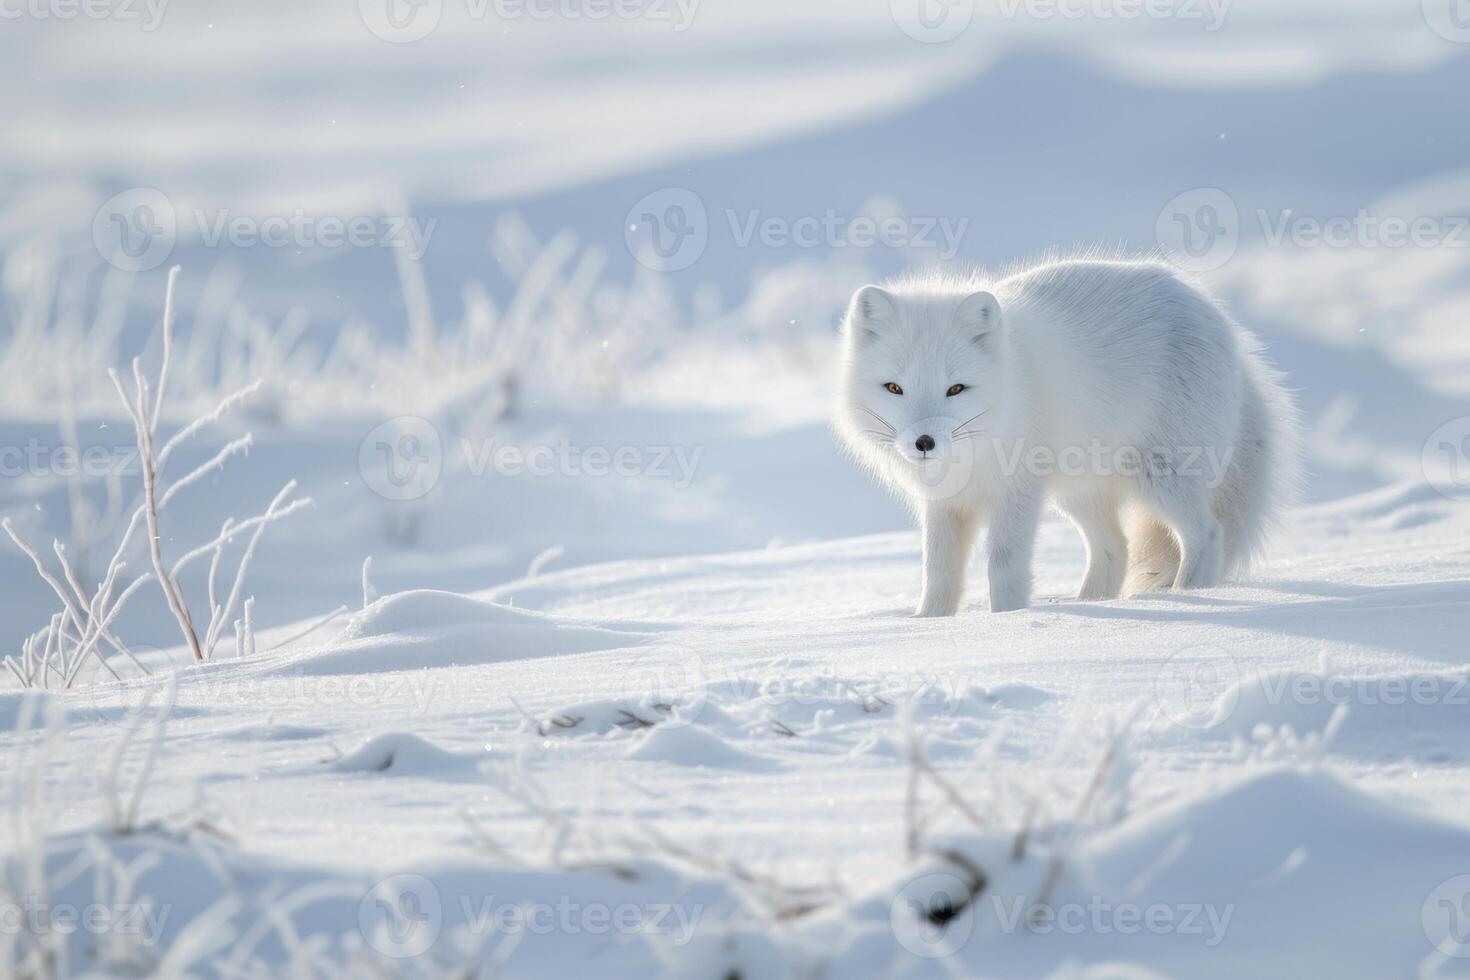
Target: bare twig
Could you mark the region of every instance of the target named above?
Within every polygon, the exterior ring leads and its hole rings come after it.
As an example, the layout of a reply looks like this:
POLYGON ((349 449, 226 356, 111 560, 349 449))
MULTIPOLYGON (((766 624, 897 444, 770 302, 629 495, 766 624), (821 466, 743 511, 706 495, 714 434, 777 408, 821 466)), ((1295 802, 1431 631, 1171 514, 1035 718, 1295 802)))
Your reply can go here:
POLYGON ((282 648, 314 632, 350 610, 343 604, 305 629, 268 647, 264 652, 268 653, 282 648))
POLYGON ((362 604, 364 609, 375 601, 380 595, 371 582, 370 575, 373 560, 371 556, 367 556, 364 560, 362 567, 361 581, 362 587, 362 604))

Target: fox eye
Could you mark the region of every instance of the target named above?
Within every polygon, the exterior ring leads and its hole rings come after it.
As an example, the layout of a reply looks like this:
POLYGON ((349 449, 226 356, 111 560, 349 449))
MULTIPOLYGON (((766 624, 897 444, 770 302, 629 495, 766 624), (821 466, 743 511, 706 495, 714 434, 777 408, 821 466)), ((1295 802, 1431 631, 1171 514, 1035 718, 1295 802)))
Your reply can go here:
POLYGON ((896 395, 903 395, 903 389, 898 384, 891 382, 884 384, 884 388, 890 393, 896 395))
POLYGON ((951 386, 946 393, 946 397, 952 397, 957 395, 966 390, 968 386, 958 383, 951 386))

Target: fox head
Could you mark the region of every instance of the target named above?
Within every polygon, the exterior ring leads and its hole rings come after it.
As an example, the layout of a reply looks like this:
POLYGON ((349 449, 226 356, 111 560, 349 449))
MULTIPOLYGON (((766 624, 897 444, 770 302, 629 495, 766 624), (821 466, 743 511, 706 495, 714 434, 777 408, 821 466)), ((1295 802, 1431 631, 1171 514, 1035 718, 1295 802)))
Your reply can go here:
POLYGON ((936 469, 973 457, 974 439, 985 432, 1000 392, 1002 310, 991 292, 868 286, 858 289, 848 306, 843 329, 843 357, 836 425, 842 439, 859 457, 907 483, 931 484, 936 469))

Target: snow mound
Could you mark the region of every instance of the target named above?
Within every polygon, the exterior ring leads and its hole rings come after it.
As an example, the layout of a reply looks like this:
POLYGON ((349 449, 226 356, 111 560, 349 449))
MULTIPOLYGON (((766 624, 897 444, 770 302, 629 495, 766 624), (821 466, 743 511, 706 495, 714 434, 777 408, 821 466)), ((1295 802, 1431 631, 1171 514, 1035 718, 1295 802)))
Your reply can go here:
POLYGON ((290 671, 305 673, 353 673, 494 663, 624 648, 648 642, 649 634, 562 621, 550 616, 438 590, 415 590, 383 597, 351 618, 331 645, 304 655, 291 664, 290 671))
POLYGON ((595 734, 604 735, 619 731, 632 731, 649 728, 669 720, 680 708, 675 702, 655 702, 651 699, 634 700, 624 699, 603 699, 568 705, 554 710, 534 720, 535 731, 540 735, 564 734, 569 735, 595 734))
POLYGON ((338 636, 343 640, 408 633, 460 625, 524 625, 529 621, 545 620, 543 616, 510 607, 482 601, 458 593, 436 590, 422 589, 393 594, 379 599, 352 617, 338 636))
MULTIPOLYGON (((1445 881, 1470 868, 1470 832, 1373 799, 1324 771, 1272 767, 1239 778, 1216 791, 1199 795, 1130 821, 1094 840, 1086 863, 1095 880, 1119 890, 1136 890, 1151 902, 1177 906, 1209 900, 1220 909, 1235 907, 1227 931, 1209 956, 1208 975, 1390 976, 1425 958, 1433 949, 1425 935, 1433 932, 1433 894, 1445 881), (1318 928, 1342 941, 1302 943, 1300 917, 1303 910, 1319 910, 1318 928)), ((1194 968, 1173 972, 1203 975, 1194 968)))
POLYGON ((283 723, 271 719, 265 721, 238 726, 224 730, 218 733, 217 737, 234 741, 260 741, 265 742, 310 740, 329 737, 331 730, 316 726, 283 723))
POLYGON ((740 749, 713 732, 691 725, 684 725, 679 727, 661 726, 650 729, 646 735, 628 751, 627 757, 634 760, 662 762, 681 766, 752 771, 767 771, 779 767, 775 760, 740 749))
MULTIPOLYGON (((741 915, 746 904, 727 882, 685 874, 657 861, 639 860, 620 865, 616 872, 501 867, 472 855, 374 871, 341 871, 249 853, 211 840, 150 833, 122 835, 88 833, 56 839, 43 856, 45 868, 59 885, 36 914, 43 924, 54 909, 89 909, 113 930, 102 937, 95 928, 65 928, 55 976, 419 976, 477 975, 489 955, 502 954, 496 975, 519 978, 600 975, 656 977, 666 972, 668 957, 707 933, 714 940, 729 933, 728 917, 741 915), (262 925, 290 920, 285 930, 262 925)), ((10 857, 0 870, 18 873, 20 861, 10 857)))
MULTIPOLYGON (((1016 857, 1013 834, 969 834, 933 841, 941 850, 909 874, 848 907, 846 939, 831 965, 831 975, 858 975, 863 963, 884 963, 913 954, 915 963, 947 961, 948 973, 918 970, 914 975, 1050 976, 1070 964, 1143 963, 1163 975, 1202 978, 1325 976, 1397 976, 1426 959, 1450 932, 1437 899, 1470 862, 1470 829, 1447 825, 1376 801, 1322 771, 1256 767, 1216 789, 1140 812, 1111 827, 1086 831, 1069 845, 1042 833, 1016 857), (1312 911, 1315 942, 1302 942, 1302 914, 1312 911)), ((830 922, 813 930, 818 938, 834 939, 830 922)))
POLYGON ((351 752, 331 763, 333 769, 344 772, 379 773, 394 775, 423 777, 476 776, 484 756, 480 753, 449 751, 408 733, 387 733, 369 739, 351 752))
POLYGON ((1461 507, 1460 503, 1448 498, 1431 484, 1423 481, 1407 481, 1310 508, 1304 512, 1308 518, 1325 519, 1341 527, 1351 523, 1366 524, 1385 530, 1398 530, 1416 527, 1453 517, 1461 507))
POLYGON ((1384 759, 1408 755, 1431 763, 1463 758, 1470 747, 1470 672, 1418 673, 1354 676, 1331 672, 1274 671, 1256 674, 1227 689, 1216 699, 1208 732, 1213 735, 1261 739, 1284 727, 1299 735, 1325 731, 1339 707, 1345 711, 1332 740, 1333 751, 1384 759))

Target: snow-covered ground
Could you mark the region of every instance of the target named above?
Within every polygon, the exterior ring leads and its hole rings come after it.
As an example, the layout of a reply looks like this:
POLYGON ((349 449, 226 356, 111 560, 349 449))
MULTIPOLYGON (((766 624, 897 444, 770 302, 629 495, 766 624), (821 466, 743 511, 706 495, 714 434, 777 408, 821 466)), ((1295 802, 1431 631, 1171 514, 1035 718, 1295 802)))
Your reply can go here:
MULTIPOLYGON (((46 747, 12 736, 21 779, 41 752, 45 793, 26 798, 21 815, 50 832, 46 865, 57 878, 76 861, 86 869, 50 894, 51 906, 141 906, 156 917, 158 933, 78 932, 69 949, 79 964, 106 938, 213 973, 232 955, 326 972, 380 968, 429 974, 500 953, 507 976, 551 976, 588 969, 687 976, 1036 976, 1082 964, 1139 963, 1167 977, 1463 975, 1460 914, 1467 884, 1470 694, 1463 635, 1470 618, 1470 508, 1411 485, 1310 510, 1255 582, 1205 593, 1087 604, 1065 598, 1082 572, 1074 531, 1052 524, 1041 541, 1036 608, 993 618, 971 603, 954 621, 909 620, 918 548, 908 532, 685 558, 622 561, 538 574, 471 595, 424 589, 393 594, 281 651, 83 691, 63 699, 72 724, 46 747), (141 777, 136 814, 108 815, 107 792, 125 801, 141 777), (958 916, 942 930, 918 919, 953 898, 958 916), (914 745, 927 768, 913 805, 914 745), (124 787, 99 794, 95 780, 112 772, 124 787), (961 902, 974 874, 985 876, 977 901, 961 902)), ((13 692, 0 703, 11 726, 27 703, 13 692)))
MULTIPOLYGON (((0 25, 0 83, 18 93, 0 145, 0 514, 58 575, 57 538, 84 593, 103 578, 140 486, 133 430, 105 368, 157 378, 164 274, 181 262, 179 329, 157 434, 163 443, 239 387, 262 384, 172 453, 162 484, 206 466, 164 509, 159 540, 168 563, 266 507, 289 479, 311 503, 266 528, 208 663, 194 666, 157 584, 145 582, 109 628, 138 660, 82 661, 69 691, 51 670, 37 693, 1 671, 0 975, 814 977, 1425 977, 1470 975, 1470 215, 1468 57, 1450 4, 1185 3, 1170 17, 1045 16, 1035 4, 952 3, 970 26, 945 41, 906 4, 663 3, 671 17, 512 16, 446 0, 428 37, 399 44, 364 3, 166 6, 156 30, 34 2, 0 25), (1303 409, 1308 476, 1302 505, 1249 579, 1206 592, 1078 603, 1083 546, 1060 519, 1043 526, 1033 608, 994 616, 985 607, 981 561, 959 617, 913 621, 919 545, 906 513, 839 456, 827 426, 836 316, 853 287, 910 263, 1005 261, 1081 243, 1132 251, 1171 247, 1265 342, 1303 409), (421 250, 261 244, 258 221, 300 212, 433 227, 421 250), (107 236, 157 203, 159 192, 179 231, 138 263, 107 236), (858 226, 887 217, 911 240, 868 248, 858 226), (222 216, 247 221, 224 245, 201 238, 222 216)), ((59 600, 9 538, 0 538, 0 651, 27 675, 59 600)), ((208 549, 179 578, 196 620, 209 620, 208 549)), ((222 550, 218 599, 225 601, 244 535, 222 550)), ((118 585, 152 567, 139 532, 118 585)))

